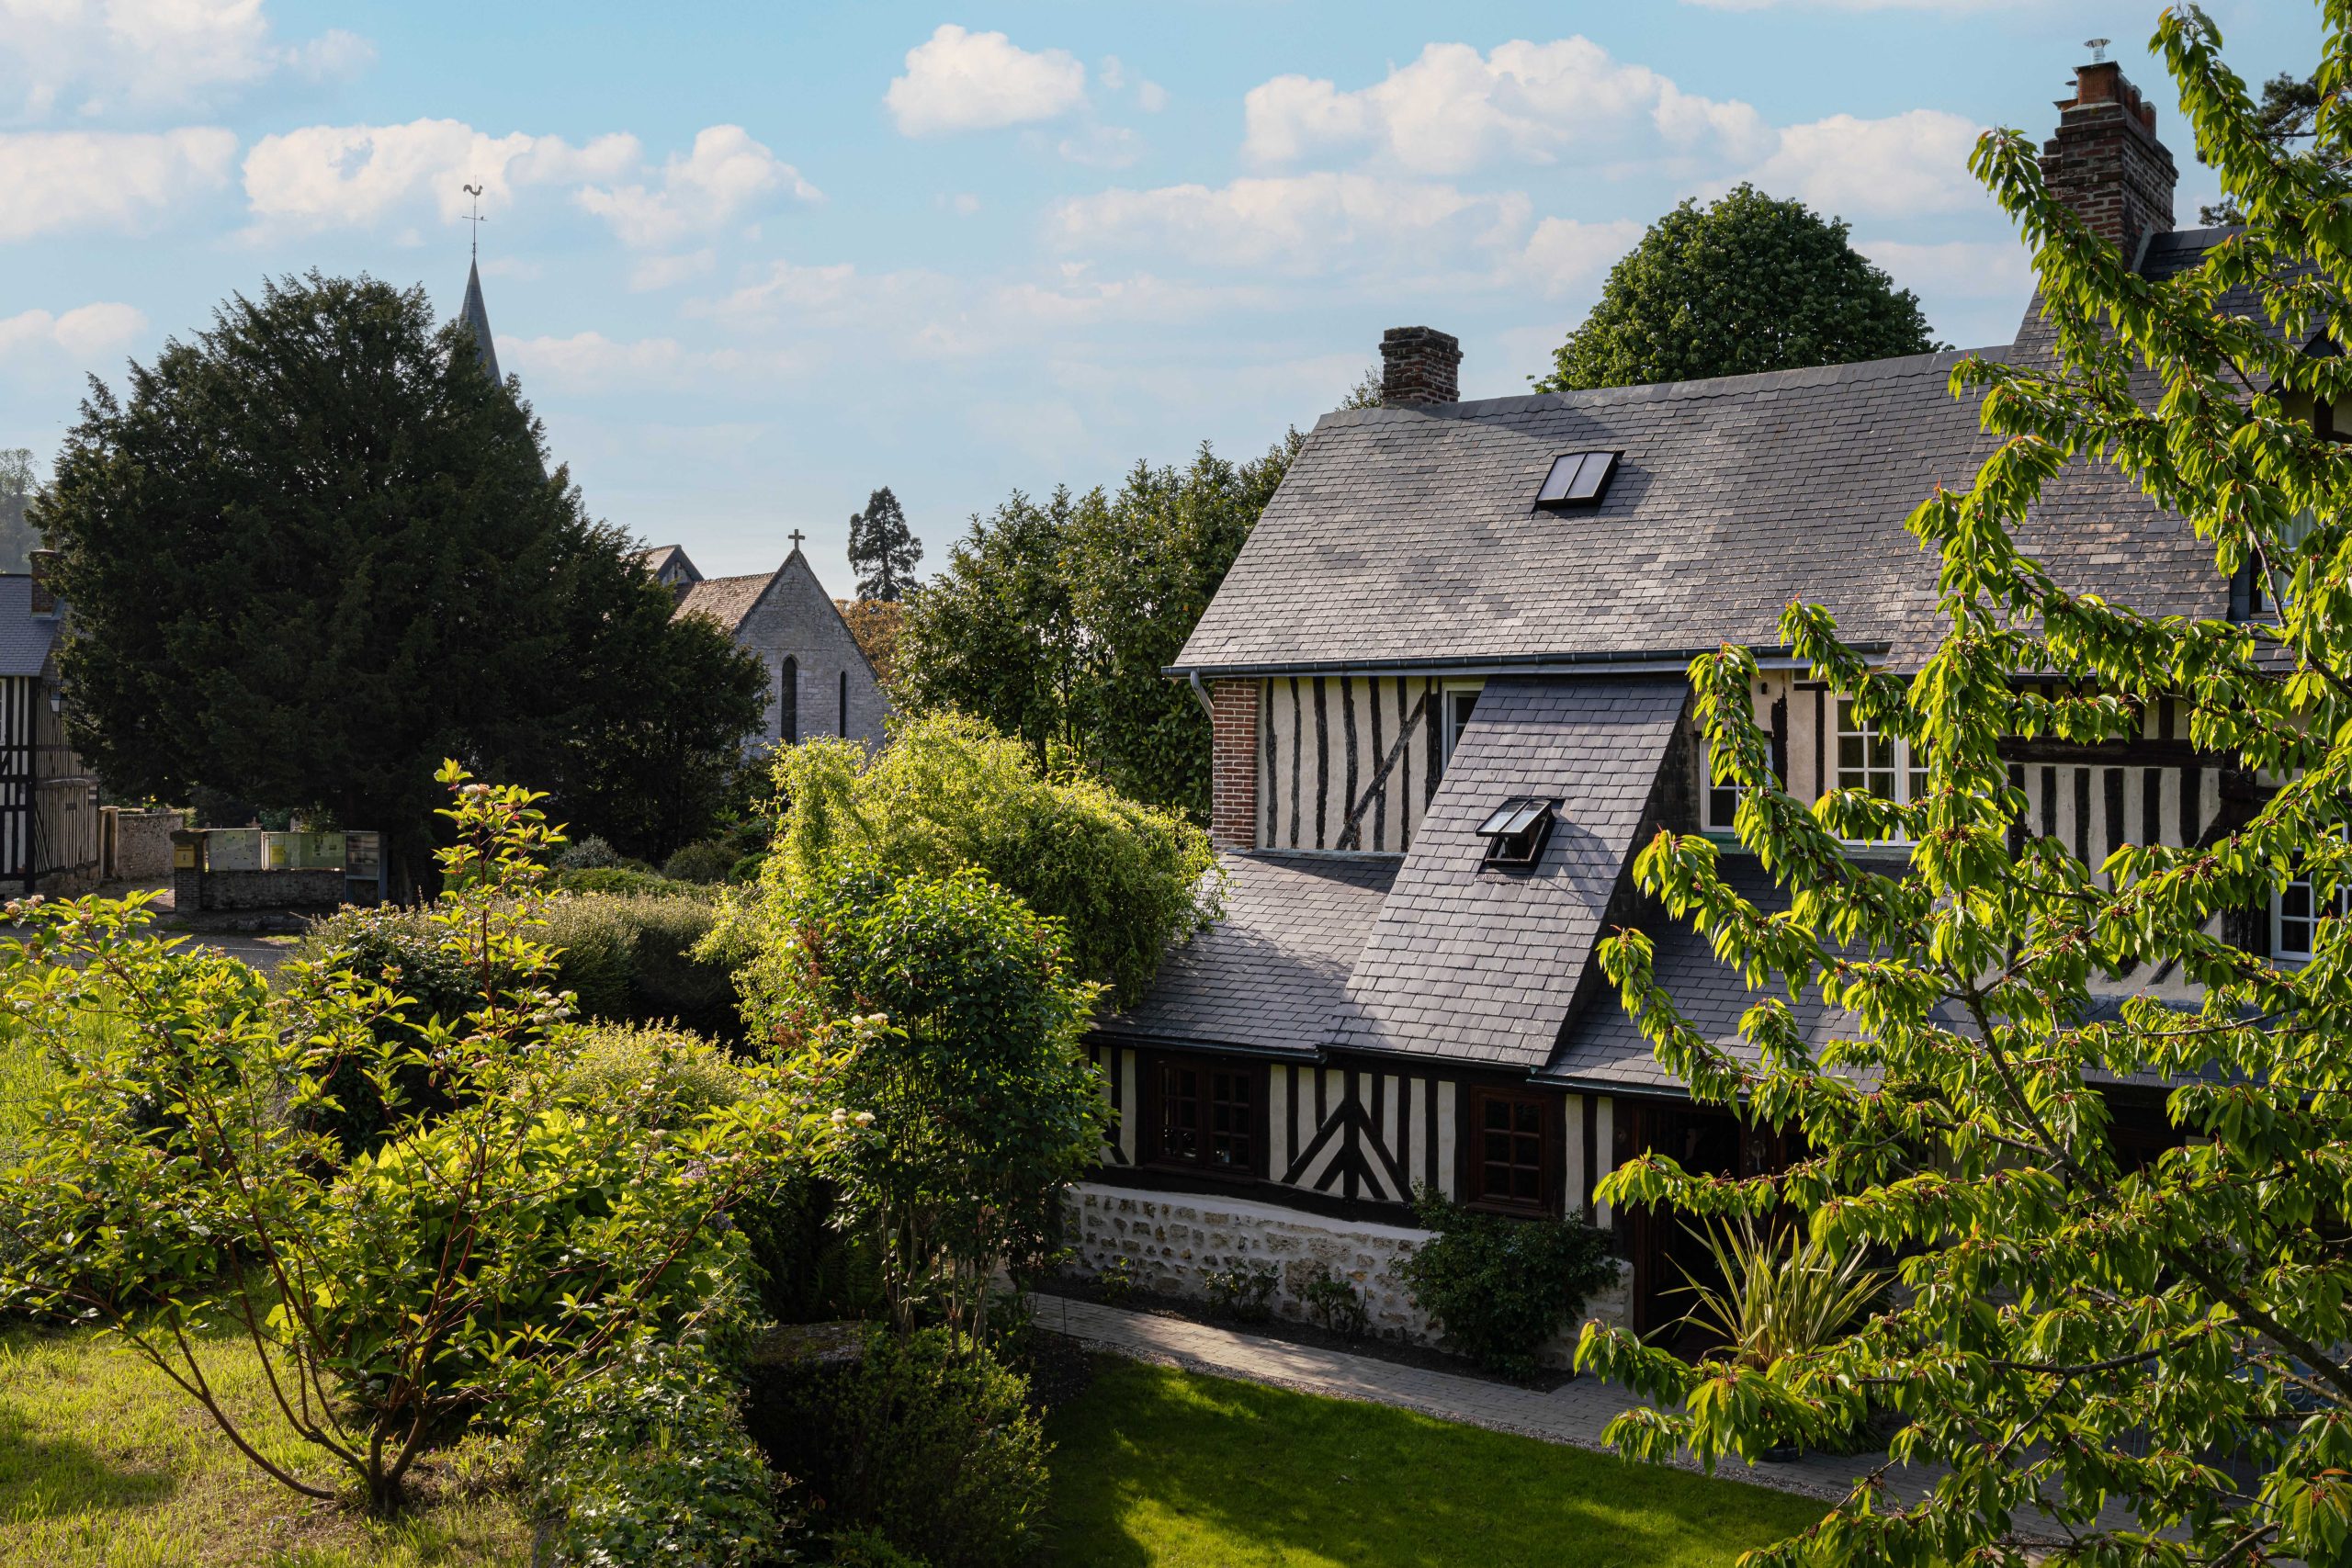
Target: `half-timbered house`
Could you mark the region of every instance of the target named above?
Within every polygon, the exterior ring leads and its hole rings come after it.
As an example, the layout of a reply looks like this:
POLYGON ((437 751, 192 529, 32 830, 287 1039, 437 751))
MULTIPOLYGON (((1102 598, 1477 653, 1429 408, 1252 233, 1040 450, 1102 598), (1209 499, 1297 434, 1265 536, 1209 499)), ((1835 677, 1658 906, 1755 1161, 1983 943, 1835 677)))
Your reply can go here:
MULTIPOLYGON (((1973 401, 1951 395, 1954 353, 1671 385, 1460 401, 1453 339, 1419 327, 1386 333, 1383 403, 1321 419, 1173 668, 1209 705, 1214 737, 1213 836, 1229 883, 1223 919, 1171 955, 1148 998, 1098 1025, 1091 1047, 1117 1116, 1099 1179, 1078 1194, 1080 1257, 1097 1265, 1123 1253, 1159 1287, 1181 1291, 1235 1258, 1376 1258, 1406 1236, 1416 1187, 1508 1213, 1578 1214, 1616 1228, 1633 1272, 1628 1311, 1645 1329, 1672 1317, 1679 1228, 1596 1201, 1600 1177, 1645 1146, 1718 1172, 1768 1169, 1787 1156, 1776 1137, 1693 1100, 1657 1063, 1597 967, 1599 941, 1621 922, 1654 931, 1659 977, 1698 1024, 1730 1047, 1750 995, 1699 939, 1635 897, 1632 856, 1660 828, 1720 836, 1734 874, 1768 901, 1770 884, 1729 834, 1733 793, 1711 785, 1685 676, 1691 657, 1729 643, 1754 649, 1761 671, 1753 696, 1781 781, 1801 798, 1848 786, 1905 799, 1925 774, 1901 741, 1872 734, 1780 649, 1778 618, 1797 599, 1827 605, 1846 636, 1892 671, 1917 671, 1939 639, 1934 558, 1905 531, 1905 517, 1936 485, 1967 488, 1990 446, 1973 401)), ((2018 747, 2013 770, 2036 819, 2093 866, 2125 840, 2192 844, 2243 809, 2246 781, 2188 741, 2184 715, 2160 707, 2132 745, 2018 747)), ((2115 470, 2079 463, 2052 481, 2022 539, 2064 583, 2155 613, 2224 615, 2233 604, 2208 547, 2115 470)), ((2173 166, 2148 108, 2111 62, 2084 66, 2043 161, 2052 186, 2152 276, 2190 266, 2221 232, 2172 231, 2173 166)), ((2248 940, 2290 954, 2312 923, 2291 890, 2248 940)), ((2019 342, 1994 355, 2047 353, 2032 316, 2019 342)))

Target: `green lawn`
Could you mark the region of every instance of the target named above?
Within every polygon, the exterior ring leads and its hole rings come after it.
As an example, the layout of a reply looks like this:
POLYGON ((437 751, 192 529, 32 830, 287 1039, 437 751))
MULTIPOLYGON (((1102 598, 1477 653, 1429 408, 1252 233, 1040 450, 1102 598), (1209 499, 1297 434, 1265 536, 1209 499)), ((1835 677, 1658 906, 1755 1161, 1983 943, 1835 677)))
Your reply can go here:
POLYGON ((1577 1568, 1691 1568, 1731 1563, 1740 1552, 1804 1529, 1823 1514, 1818 1503, 1743 1483, 1630 1464, 1604 1455, 1442 1422, 1391 1408, 1325 1399, 1104 1358, 1093 1386, 1054 1416, 1055 1562, 1062 1568, 1487 1568, 1575 1563, 1577 1568))
MULTIPOLYGON (((433 1461, 423 1483, 424 1504, 396 1524, 379 1524, 336 1506, 305 1501, 268 1478, 233 1450, 203 1413, 147 1364, 91 1331, 54 1334, 19 1330, 0 1335, 0 1563, 59 1568, 176 1568, 182 1564, 269 1564, 298 1568, 423 1568, 429 1564, 524 1564, 529 1558, 527 1530, 513 1500, 476 1453, 433 1461)), ((216 1336, 207 1368, 234 1409, 257 1413, 265 1400, 259 1362, 249 1348, 216 1336)), ((306 1445, 282 1437, 263 1450, 311 1479, 332 1479, 306 1445)))

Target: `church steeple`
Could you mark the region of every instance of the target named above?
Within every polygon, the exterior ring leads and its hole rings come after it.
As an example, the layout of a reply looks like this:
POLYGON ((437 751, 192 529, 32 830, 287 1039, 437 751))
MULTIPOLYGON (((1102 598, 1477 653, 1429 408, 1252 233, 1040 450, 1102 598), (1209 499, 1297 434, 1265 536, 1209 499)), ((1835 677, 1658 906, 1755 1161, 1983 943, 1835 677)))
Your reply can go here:
POLYGON ((468 184, 463 188, 474 199, 475 210, 469 220, 472 233, 469 279, 460 315, 473 335, 481 366, 492 381, 503 384, 480 281, 478 260, 480 224, 482 220, 478 210, 482 186, 468 184))
POLYGON ((503 381, 495 354, 480 281, 478 265, 470 266, 461 316, 474 337, 481 368, 494 383, 503 381))

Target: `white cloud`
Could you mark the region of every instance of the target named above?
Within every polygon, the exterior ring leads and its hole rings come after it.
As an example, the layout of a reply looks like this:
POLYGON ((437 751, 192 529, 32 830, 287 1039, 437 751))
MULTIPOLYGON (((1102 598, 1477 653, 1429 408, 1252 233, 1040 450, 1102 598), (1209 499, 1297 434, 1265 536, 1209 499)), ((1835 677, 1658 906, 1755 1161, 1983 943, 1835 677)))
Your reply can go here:
POLYGON ((1586 292, 1604 276, 1610 267, 1639 241, 1645 226, 1632 220, 1589 222, 1550 216, 1538 222, 1513 270, 1549 297, 1586 292))
POLYGON ((590 392, 651 386, 684 390, 713 380, 766 382, 787 376, 803 367, 800 357, 784 350, 759 348, 691 349, 669 336, 623 342, 592 331, 563 337, 499 338, 497 347, 502 364, 529 379, 565 391, 590 392))
POLYGON ((1970 299, 2015 299, 2021 303, 2034 285, 2030 254, 2022 243, 2013 239, 1995 242, 1957 242, 1917 243, 1883 240, 1860 240, 1854 247, 1888 272, 1897 285, 1931 296, 1951 296, 1970 299))
POLYGON ((1430 267, 1463 247, 1509 244, 1526 227, 1530 206, 1522 194, 1468 194, 1450 185, 1390 179, 1360 173, 1318 172, 1301 175, 1240 178, 1216 188, 1193 184, 1142 190, 1116 188, 1063 202, 1053 215, 1055 235, 1065 246, 1140 248, 1212 265, 1272 267, 1304 274, 1397 261, 1430 267))
POLYGON ((1085 65, 1062 49, 1034 52, 1018 48, 1001 32, 973 33, 953 23, 941 25, 930 39, 905 55, 906 74, 893 79, 883 99, 902 135, 921 136, 993 129, 1055 118, 1085 103, 1085 65))
POLYGON ((55 350, 80 360, 127 345, 146 325, 146 317, 130 304, 105 302, 83 306, 58 315, 34 309, 0 320, 0 360, 29 351, 55 350))
POLYGON ((649 256, 640 259, 631 267, 628 286, 635 291, 652 291, 669 288, 709 271, 715 264, 715 252, 709 247, 683 254, 649 256))
POLYGON ((942 197, 943 204, 959 216, 967 217, 977 214, 982 208, 981 198, 975 193, 957 193, 951 197, 942 197))
POLYGON ((1914 109, 1888 118, 1868 120, 1844 114, 1781 130, 1778 148, 1744 175, 1772 196, 1799 198, 1821 211, 1849 216, 1904 216, 1990 208, 1990 198, 1965 166, 1982 128, 1962 116, 1937 110, 1914 109))
POLYGON ((817 200, 820 194, 790 164, 783 162, 738 125, 718 125, 698 131, 690 155, 673 155, 665 164, 658 186, 638 184, 616 187, 588 186, 574 197, 583 209, 606 220, 626 244, 641 247, 660 246, 719 227, 773 191, 785 190, 800 200, 817 200))
POLYGON ((1124 168, 1131 165, 1140 159, 1144 150, 1142 138, 1130 129, 1097 123, 1086 127, 1081 132, 1060 140, 1056 148, 1062 159, 1084 166, 1102 168, 1124 168))
POLYGON ((0 135, 0 243, 91 226, 134 231, 191 194, 224 185, 236 150, 236 136, 224 129, 191 128, 157 134, 39 131, 0 135))
POLYGON ((1685 93, 1669 79, 1647 67, 1614 61, 1601 46, 1579 36, 1544 43, 1508 41, 1484 55, 1465 43, 1430 43, 1417 59, 1368 87, 1344 92, 1329 80, 1284 74, 1253 88, 1245 97, 1245 155, 1263 164, 1286 164, 1322 152, 1373 152, 1404 168, 1425 174, 1456 175, 1498 160, 1542 164, 1567 161, 1604 166, 1661 157, 1750 157, 1771 147, 1770 131, 1753 107, 1736 100, 1718 101, 1685 93))
POLYGON ((14 105, 0 96, 0 111, 37 120, 62 109, 85 116, 209 102, 283 71, 311 79, 351 74, 373 59, 372 44, 339 29, 289 46, 277 42, 261 0, 0 0, 0 94, 16 93, 14 105))
POLYGON ((447 221, 468 213, 470 199, 461 187, 469 183, 484 186, 483 206, 493 211, 511 203, 515 189, 536 184, 572 184, 614 176, 637 165, 641 152, 634 137, 608 134, 577 148, 559 138, 516 133, 495 138, 454 119, 422 119, 394 126, 316 126, 263 138, 245 156, 243 181, 250 208, 262 220, 308 228, 377 222, 429 197, 439 217, 447 221))
POLYGON ((1148 81, 1140 81, 1137 87, 1137 105, 1147 113, 1158 113, 1164 109, 1170 99, 1169 91, 1158 84, 1148 81))

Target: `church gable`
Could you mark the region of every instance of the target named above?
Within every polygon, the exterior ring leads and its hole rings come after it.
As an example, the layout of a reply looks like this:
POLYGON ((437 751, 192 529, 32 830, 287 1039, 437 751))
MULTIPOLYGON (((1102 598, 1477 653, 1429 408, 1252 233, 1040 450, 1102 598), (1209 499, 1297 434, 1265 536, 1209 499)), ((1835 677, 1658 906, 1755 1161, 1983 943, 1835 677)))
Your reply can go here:
MULTIPOLYGON (((739 643, 759 654, 769 666, 772 694, 765 734, 768 740, 788 744, 822 736, 854 739, 876 745, 882 741, 888 705, 874 671, 836 606, 797 547, 780 569, 766 578, 739 613, 731 627, 739 643)), ((709 581, 692 588, 680 612, 687 614, 709 581)))

